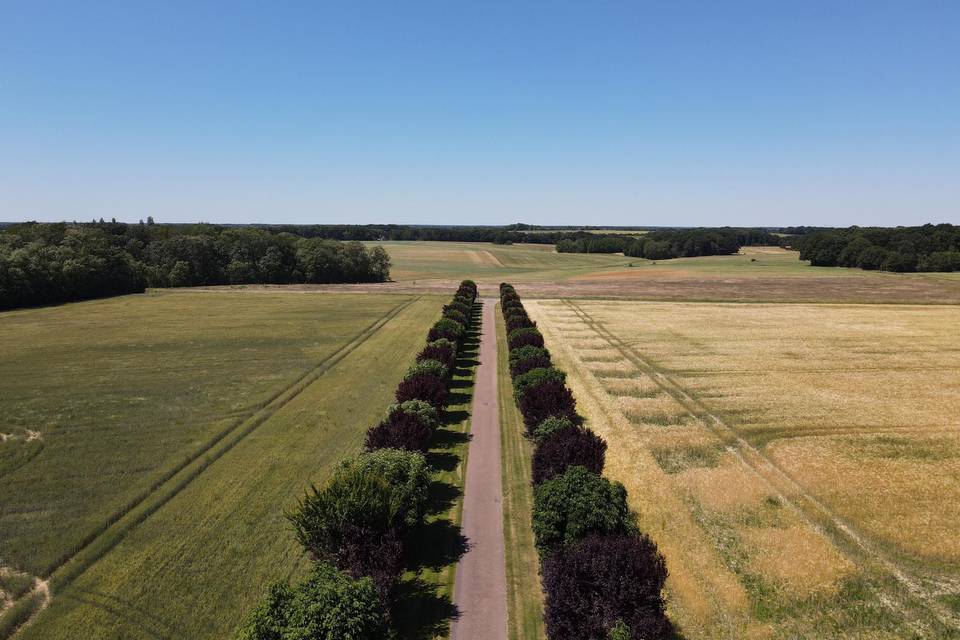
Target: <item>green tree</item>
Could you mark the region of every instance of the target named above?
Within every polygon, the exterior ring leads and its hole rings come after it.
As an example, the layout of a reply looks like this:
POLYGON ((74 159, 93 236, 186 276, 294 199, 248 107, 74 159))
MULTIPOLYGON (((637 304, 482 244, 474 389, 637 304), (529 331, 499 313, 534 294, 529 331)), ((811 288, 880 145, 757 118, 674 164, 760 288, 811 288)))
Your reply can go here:
POLYGON ((272 586, 264 600, 249 616, 237 635, 238 640, 384 640, 393 636, 386 617, 385 608, 371 578, 354 579, 325 563, 318 563, 307 580, 295 586, 279 583, 272 586))
POLYGON ((541 555, 552 552, 566 545, 580 540, 590 533, 620 533, 636 531, 634 517, 626 503, 627 493, 622 484, 610 481, 580 466, 571 466, 561 475, 542 483, 534 489, 533 528, 537 547, 541 555))

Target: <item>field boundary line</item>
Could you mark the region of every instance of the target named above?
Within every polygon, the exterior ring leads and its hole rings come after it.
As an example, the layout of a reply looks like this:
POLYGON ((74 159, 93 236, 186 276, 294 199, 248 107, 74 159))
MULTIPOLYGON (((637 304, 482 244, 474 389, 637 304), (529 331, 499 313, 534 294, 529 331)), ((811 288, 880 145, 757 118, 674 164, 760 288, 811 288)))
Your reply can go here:
POLYGON ((703 424, 718 437, 723 444, 775 490, 784 501, 821 533, 835 539, 840 533, 847 548, 853 546, 862 557, 878 565, 911 593, 919 605, 933 615, 938 622, 948 627, 952 626, 952 615, 933 600, 927 592, 911 578, 892 560, 876 548, 828 507, 811 494, 798 482, 766 455, 747 441, 738 431, 712 412, 703 401, 690 394, 675 380, 611 332, 599 321, 594 319, 572 300, 564 299, 564 303, 604 340, 622 354, 630 363, 672 397, 693 417, 703 424), (783 486, 788 489, 792 497, 784 495, 783 486), (826 527, 817 521, 826 519, 826 527), (817 512, 819 517, 811 514, 810 510, 817 512), (806 503, 807 509, 797 503, 806 503))
MULTIPOLYGON (((79 545, 77 549, 43 574, 53 591, 62 590, 126 537, 129 532, 161 508, 185 488, 207 468, 227 453, 318 379, 365 342, 408 307, 420 300, 423 296, 416 296, 397 305, 367 326, 336 351, 326 357, 261 403, 253 414, 222 431, 156 482, 136 501, 128 504, 122 512, 113 514, 107 522, 79 545), (83 557, 89 549, 89 557, 83 557)), ((32 617, 19 628, 25 627, 32 617)))

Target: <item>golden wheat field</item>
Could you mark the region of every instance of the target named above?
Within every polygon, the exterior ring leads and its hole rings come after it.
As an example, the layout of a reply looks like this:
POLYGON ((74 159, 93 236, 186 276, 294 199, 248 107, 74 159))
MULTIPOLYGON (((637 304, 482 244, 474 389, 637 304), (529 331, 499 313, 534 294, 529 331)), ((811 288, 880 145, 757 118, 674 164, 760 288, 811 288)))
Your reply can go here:
POLYGON ((539 324, 591 427, 608 441, 606 475, 625 483, 642 529, 650 533, 667 557, 670 614, 687 638, 939 638, 958 637, 960 613, 960 308, 944 306, 790 304, 714 304, 581 300, 529 300, 526 308, 539 324))

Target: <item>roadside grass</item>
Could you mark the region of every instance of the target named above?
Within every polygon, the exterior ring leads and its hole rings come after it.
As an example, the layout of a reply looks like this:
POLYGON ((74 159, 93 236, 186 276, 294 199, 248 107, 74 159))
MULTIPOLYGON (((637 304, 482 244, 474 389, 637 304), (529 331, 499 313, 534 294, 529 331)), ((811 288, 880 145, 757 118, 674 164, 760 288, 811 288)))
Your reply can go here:
MULTIPOLYGON (((80 555, 51 576, 55 589, 50 604, 17 638, 72 639, 81 628, 85 638, 143 637, 204 639, 228 637, 272 582, 302 575, 308 565, 284 516, 311 483, 321 483, 335 464, 360 450, 365 430, 379 419, 392 398, 395 386, 421 346, 428 327, 438 314, 443 299, 394 296, 295 296, 253 296, 213 294, 206 302, 227 306, 220 318, 241 313, 259 313, 245 305, 271 307, 259 330, 287 326, 302 337, 301 349, 316 350, 320 340, 338 340, 327 367, 308 360, 307 366, 281 382, 276 406, 264 405, 270 412, 253 416, 239 432, 224 439, 160 487, 155 498, 109 528, 80 555), (317 370, 304 379, 304 370, 317 370)), ((179 327, 195 350, 203 351, 209 336, 190 336, 186 327, 179 327)), ((259 369, 269 371, 274 359, 264 352, 257 363, 259 369)), ((244 359, 244 344, 236 343, 231 361, 244 359)), ((197 304, 205 294, 188 294, 181 301, 197 304)), ((275 362, 279 369, 289 366, 280 353, 275 362)))
POLYGON ((499 408, 502 451, 502 473, 506 575, 507 580, 508 636, 512 640, 538 640, 546 638, 543 614, 544 598, 539 576, 539 562, 531 527, 533 494, 531 473, 532 443, 525 437, 522 417, 514 403, 509 368, 509 355, 504 322, 499 311, 495 314, 497 323, 499 408))
POLYGON ((592 428, 614 445, 607 455, 607 473, 627 485, 632 506, 667 557, 669 609, 687 637, 901 638, 906 637, 953 638, 958 636, 957 596, 960 470, 960 439, 953 425, 960 406, 960 355, 955 336, 960 310, 953 306, 651 303, 531 301, 526 307, 552 344, 592 428), (629 416, 631 390, 648 389, 654 382, 666 392, 658 399, 676 404, 676 414, 693 413, 686 425, 665 427, 653 424, 658 414, 629 416), (579 321, 623 354, 625 367, 597 366, 581 360, 581 342, 558 339, 579 321))
POLYGON ((429 512, 423 526, 411 533, 410 556, 399 590, 399 595, 394 615, 400 637, 404 640, 430 640, 448 637, 451 620, 457 614, 452 601, 457 562, 467 549, 467 541, 460 531, 467 454, 470 440, 471 409, 475 376, 478 361, 481 330, 481 304, 476 302, 470 329, 458 354, 443 424, 436 434, 426 460, 436 471, 429 495, 429 512))

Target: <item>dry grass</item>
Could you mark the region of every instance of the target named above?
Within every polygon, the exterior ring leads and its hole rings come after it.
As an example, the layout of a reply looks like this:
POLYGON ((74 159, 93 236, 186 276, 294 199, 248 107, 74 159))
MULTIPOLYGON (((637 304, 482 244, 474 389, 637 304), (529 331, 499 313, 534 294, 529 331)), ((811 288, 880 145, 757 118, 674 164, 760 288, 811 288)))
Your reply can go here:
POLYGON ((955 602, 960 592, 960 443, 956 416, 960 414, 960 308, 944 306, 781 304, 715 304, 597 301, 528 301, 526 307, 539 324, 593 428, 610 442, 606 473, 626 484, 643 528, 652 535, 668 558, 670 611, 688 638, 777 637, 951 637, 958 624, 955 602))

